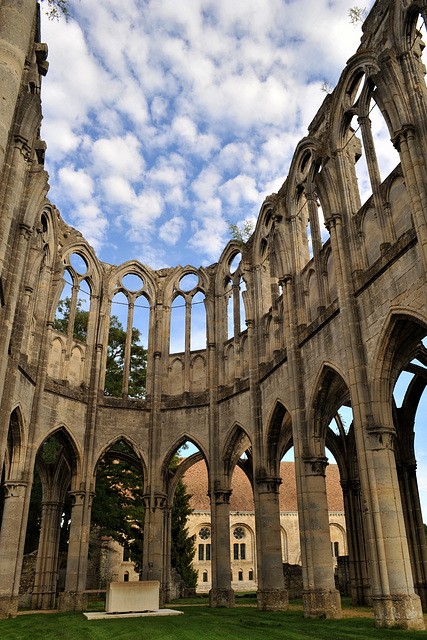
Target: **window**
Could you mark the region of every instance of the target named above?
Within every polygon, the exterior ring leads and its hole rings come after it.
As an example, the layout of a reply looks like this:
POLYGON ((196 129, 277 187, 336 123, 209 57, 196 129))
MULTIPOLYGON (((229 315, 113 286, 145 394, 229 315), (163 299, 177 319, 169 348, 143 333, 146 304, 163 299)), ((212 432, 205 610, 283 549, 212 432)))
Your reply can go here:
POLYGON ((241 570, 239 570, 238 575, 238 579, 239 581, 243 581, 243 571, 241 570))
POLYGON ((253 569, 249 570, 249 574, 248 578, 250 582, 251 581, 253 580, 253 570, 251 570, 253 569))
POLYGON ((208 580, 208 575, 207 571, 205 571, 204 570, 202 579, 205 584, 208 580))
POLYGON ((202 540, 206 540, 210 538, 210 529, 207 527, 202 527, 199 532, 199 536, 202 540))
POLYGON ((204 559, 204 546, 203 544, 199 544, 198 549, 198 557, 199 561, 203 561, 204 559))
POLYGON ((245 532, 243 528, 241 527, 236 527, 233 532, 234 537, 238 540, 243 539, 245 536, 245 532))
POLYGON ((236 560, 240 560, 238 559, 245 560, 246 558, 246 547, 245 543, 234 543, 233 546, 233 559, 236 560))
POLYGON ((339 556, 339 542, 334 542, 334 556, 337 557, 339 556))
POLYGON ((129 572, 125 572, 124 577, 124 582, 128 582, 129 580, 129 572))
POLYGON ((205 558, 206 556, 206 561, 210 561, 211 559, 211 546, 210 544, 206 544, 206 553, 205 558))

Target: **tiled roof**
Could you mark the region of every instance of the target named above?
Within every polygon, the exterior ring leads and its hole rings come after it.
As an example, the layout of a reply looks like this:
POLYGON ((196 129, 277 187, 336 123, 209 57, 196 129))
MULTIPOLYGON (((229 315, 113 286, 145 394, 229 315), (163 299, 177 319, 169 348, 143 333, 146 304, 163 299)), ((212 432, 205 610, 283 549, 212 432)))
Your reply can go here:
MULTIPOLYGON (((201 461, 192 466, 185 474, 184 479, 188 491, 192 496, 190 504, 194 511, 210 511, 210 503, 208 495, 208 477, 205 463, 201 461)), ((246 475, 240 468, 236 466, 232 481, 232 494, 230 500, 230 511, 254 511, 254 504, 252 491, 250 483, 246 475)), ((294 462, 281 462, 281 473, 282 483, 280 487, 280 512, 297 512, 297 504, 294 462)), ((344 511, 342 491, 339 480, 339 472, 337 464, 329 464, 326 471, 326 482, 329 511, 344 511)))

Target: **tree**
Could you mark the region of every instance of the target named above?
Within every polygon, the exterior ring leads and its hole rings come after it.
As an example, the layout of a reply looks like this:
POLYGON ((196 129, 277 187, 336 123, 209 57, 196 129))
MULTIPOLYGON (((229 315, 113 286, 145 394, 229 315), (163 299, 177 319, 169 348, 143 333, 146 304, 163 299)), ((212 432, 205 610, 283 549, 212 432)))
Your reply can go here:
MULTIPOLYGON (((126 333, 117 316, 113 315, 110 319, 105 382, 105 395, 117 397, 122 397, 122 389, 126 339, 126 333)), ((141 398, 145 397, 146 382, 147 350, 140 344, 141 332, 133 326, 131 340, 131 351, 128 394, 130 398, 141 398)), ((73 331, 73 338, 85 342, 86 340, 89 314, 87 310, 82 309, 82 300, 78 299, 76 305, 75 319, 73 331)), ((71 304, 71 298, 67 297, 59 301, 53 328, 65 334, 68 330, 71 304)))
POLYGON ((228 229, 231 236, 233 240, 240 244, 243 249, 246 245, 254 230, 254 225, 251 220, 247 220, 240 226, 229 221, 227 221, 228 225, 228 229))
POLYGON ((109 536, 118 542, 124 547, 128 547, 131 559, 135 564, 135 570, 139 573, 142 569, 143 531, 144 525, 143 486, 143 477, 136 460, 133 464, 128 460, 135 455, 125 442, 119 441, 99 463, 96 477, 95 496, 93 501, 91 514, 93 527, 97 528, 99 536, 109 536))
MULTIPOLYGON (((197 584, 197 571, 193 569, 192 564, 195 553, 195 535, 189 537, 187 523, 188 517, 193 511, 189 504, 191 495, 187 493, 186 485, 180 480, 176 488, 172 510, 171 531, 171 563, 180 575, 187 587, 191 588, 195 588, 197 584)), ((176 454, 171 463, 170 468, 174 470, 181 460, 176 454)))
MULTIPOLYGON (((47 7, 45 12, 49 19, 50 20, 59 20, 63 16, 68 21, 71 17, 69 9, 69 0, 46 0, 47 4, 47 7)), ((40 0, 44 4, 45 0, 40 0)))
POLYGON ((348 13, 350 20, 351 24, 356 25, 360 22, 363 22, 366 16, 366 7, 362 8, 358 7, 359 6, 355 6, 351 8, 350 8, 348 13))

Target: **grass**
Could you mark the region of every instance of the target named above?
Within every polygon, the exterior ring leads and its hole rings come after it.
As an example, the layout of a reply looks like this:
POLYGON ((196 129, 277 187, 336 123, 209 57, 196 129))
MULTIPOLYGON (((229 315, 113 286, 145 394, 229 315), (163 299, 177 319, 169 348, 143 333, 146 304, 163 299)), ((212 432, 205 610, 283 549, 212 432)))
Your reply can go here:
MULTIPOLYGON (((211 609, 204 604, 194 605, 188 604, 182 608, 184 615, 167 617, 119 619, 88 621, 81 613, 61 613, 21 615, 14 619, 0 621, 0 640, 198 640, 202 638, 208 640, 266 640, 306 640, 311 637, 320 640, 367 640, 374 639, 410 640, 425 637, 425 632, 396 630, 375 630, 372 617, 363 617, 371 612, 368 608, 364 611, 358 608, 356 617, 349 617, 338 620, 307 620, 303 618, 300 603, 292 601, 289 611, 275 613, 259 612, 255 607, 241 606, 238 598, 238 606, 232 609, 211 609)), ((167 605, 179 609, 179 605, 171 604, 167 605)))

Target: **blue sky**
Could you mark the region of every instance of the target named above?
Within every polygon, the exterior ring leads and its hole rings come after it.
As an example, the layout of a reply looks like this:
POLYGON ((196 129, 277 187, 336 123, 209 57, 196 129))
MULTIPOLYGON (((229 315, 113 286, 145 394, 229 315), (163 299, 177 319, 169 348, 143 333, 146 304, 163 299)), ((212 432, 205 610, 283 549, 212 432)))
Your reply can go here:
MULTIPOLYGON (((103 261, 116 265, 133 257, 154 268, 191 264, 197 267, 216 262, 229 238, 227 220, 239 224, 248 219, 255 220, 265 196, 279 189, 286 177, 294 149, 325 98, 321 83, 335 85, 348 58, 355 54, 361 35, 360 26, 351 26, 348 16, 350 0, 131 0, 69 0, 73 21, 50 22, 42 14, 42 40, 48 42, 50 68, 42 86, 43 114, 42 137, 47 141, 46 167, 50 175, 50 197, 66 221, 79 229, 103 261)), ((425 399, 417 427, 419 479, 427 515, 427 439, 424 435, 427 411, 425 399)), ((376 127, 377 150, 383 178, 399 161, 391 151, 388 134, 378 120, 376 127)), ((366 175, 359 177, 363 191, 366 175)))

